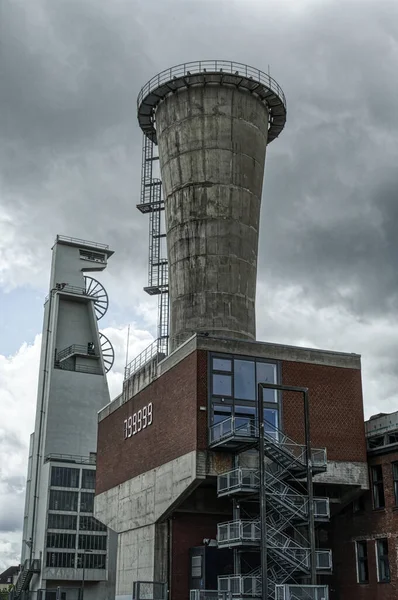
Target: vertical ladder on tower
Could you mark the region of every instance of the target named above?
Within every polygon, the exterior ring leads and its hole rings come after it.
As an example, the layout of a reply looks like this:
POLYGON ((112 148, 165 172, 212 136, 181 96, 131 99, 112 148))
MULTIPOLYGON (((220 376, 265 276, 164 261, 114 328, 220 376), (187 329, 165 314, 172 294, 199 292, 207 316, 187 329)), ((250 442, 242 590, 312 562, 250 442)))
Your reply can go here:
POLYGON ((143 288, 150 296, 159 295, 158 308, 158 335, 157 344, 159 353, 168 355, 169 321, 168 274, 168 263, 163 242, 166 236, 162 229, 162 216, 164 209, 164 201, 162 195, 162 183, 160 178, 154 176, 154 164, 158 162, 159 158, 154 142, 143 134, 142 163, 142 177, 140 202, 136 207, 144 214, 149 214, 149 246, 148 269, 148 286, 143 288))

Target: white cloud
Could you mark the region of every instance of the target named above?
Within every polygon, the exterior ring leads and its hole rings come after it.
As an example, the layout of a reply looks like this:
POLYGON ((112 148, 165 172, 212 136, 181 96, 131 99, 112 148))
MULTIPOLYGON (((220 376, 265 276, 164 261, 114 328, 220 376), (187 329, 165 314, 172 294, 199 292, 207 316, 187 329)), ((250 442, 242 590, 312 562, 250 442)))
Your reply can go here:
MULTIPOLYGON (((0 569, 19 563, 20 557, 23 513, 25 497, 25 483, 30 435, 34 429, 41 340, 41 335, 37 335, 31 345, 23 344, 16 354, 9 356, 0 355, 0 408, 2 416, 0 428, 0 569)), ((104 334, 110 339, 115 351, 115 360, 113 368, 108 375, 110 397, 113 398, 121 392, 124 373, 127 341, 127 326, 103 328, 104 334)), ((131 360, 154 340, 149 332, 131 326, 129 340, 129 356, 131 360)))

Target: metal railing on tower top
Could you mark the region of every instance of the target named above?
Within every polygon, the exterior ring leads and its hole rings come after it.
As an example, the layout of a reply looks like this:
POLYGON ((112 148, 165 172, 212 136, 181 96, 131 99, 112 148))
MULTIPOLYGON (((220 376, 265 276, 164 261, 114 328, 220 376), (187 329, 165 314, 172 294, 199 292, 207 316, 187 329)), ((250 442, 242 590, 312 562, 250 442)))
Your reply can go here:
POLYGON ((268 74, 260 70, 242 63, 238 62, 223 60, 206 60, 204 61, 196 61, 180 64, 167 69, 154 76, 143 86, 138 95, 137 102, 138 107, 146 96, 161 85, 173 79, 205 72, 222 72, 226 74, 239 75, 257 81, 276 93, 282 101, 286 109, 286 100, 284 92, 278 83, 268 74))

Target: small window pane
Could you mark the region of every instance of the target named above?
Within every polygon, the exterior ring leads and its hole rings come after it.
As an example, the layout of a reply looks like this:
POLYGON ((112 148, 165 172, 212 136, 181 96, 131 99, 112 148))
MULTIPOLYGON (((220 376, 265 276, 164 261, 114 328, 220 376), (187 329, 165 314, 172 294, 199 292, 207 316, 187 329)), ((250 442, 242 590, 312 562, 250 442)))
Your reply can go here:
POLYGON ((264 409, 264 432, 275 437, 277 436, 278 422, 278 411, 273 409, 264 409))
MULTIPOLYGON (((257 386, 259 382, 260 383, 276 383, 277 379, 276 369, 276 365, 267 363, 257 362, 256 366, 256 370, 257 386)), ((264 402, 271 403, 277 403, 277 391, 270 389, 263 389, 263 396, 264 402)))
POLYGON ((230 359, 218 358, 213 358, 213 370, 231 372, 232 366, 232 362, 230 359))
POLYGON ((77 512, 78 492, 67 491, 61 490, 50 490, 49 508, 51 510, 70 511, 77 512))
POLYGON ((63 467, 55 467, 53 466, 51 470, 51 486, 65 487, 72 488, 79 488, 79 475, 80 471, 79 469, 63 467))
POLYGON ((96 471, 94 470, 83 469, 82 474, 82 485, 81 487, 85 489, 95 489, 96 471))
POLYGON ((255 362, 244 360, 234 360, 234 397, 238 399, 249 400, 255 400, 256 396, 255 391, 255 362))
POLYGON ((227 405, 214 405, 213 416, 213 423, 215 424, 223 421, 231 416, 232 411, 232 407, 227 405))
POLYGON ((77 516, 71 515, 59 514, 53 513, 49 513, 48 518, 48 529, 70 529, 75 530, 77 527, 77 516))
POLYGON ((369 578, 368 573, 368 569, 367 546, 367 541, 356 542, 357 556, 357 565, 358 583, 368 583, 369 578))
POLYGON ((94 508, 94 495, 93 493, 85 492, 81 492, 81 498, 80 511, 83 512, 93 512, 94 508))
POLYGON ((388 554, 388 539, 381 539, 376 542, 377 555, 378 567, 378 582, 390 582, 390 572, 388 554))
POLYGON ((213 374, 213 394, 221 396, 231 396, 232 392, 232 379, 230 375, 217 374, 213 374))

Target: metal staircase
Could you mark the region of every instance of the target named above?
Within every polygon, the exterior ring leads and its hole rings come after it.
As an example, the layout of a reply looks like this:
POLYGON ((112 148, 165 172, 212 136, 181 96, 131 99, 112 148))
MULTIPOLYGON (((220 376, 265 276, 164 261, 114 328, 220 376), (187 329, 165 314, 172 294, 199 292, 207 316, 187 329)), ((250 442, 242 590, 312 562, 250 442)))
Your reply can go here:
POLYGON ((24 563, 21 570, 17 581, 15 587, 10 594, 10 600, 20 600, 24 592, 29 589, 30 583, 34 574, 40 573, 41 567, 41 563, 40 559, 27 559, 24 563))
MULTIPOLYGON (((311 571, 311 560, 315 560, 316 572, 326 574, 332 571, 332 558, 330 550, 311 550, 309 527, 310 512, 309 496, 306 488, 307 458, 306 447, 295 442, 271 424, 266 422, 264 429, 264 456, 258 458, 265 461, 265 486, 264 493, 266 508, 266 537, 268 597, 274 600, 287 599, 314 600, 327 599, 327 586, 307 586, 311 571)), ((231 548, 235 550, 234 574, 217 578, 220 592, 228 592, 236 599, 261 597, 261 571, 256 567, 250 573, 241 574, 243 553, 252 553, 261 548, 261 523, 258 516, 253 518, 253 514, 258 513, 260 490, 260 478, 258 469, 239 466, 218 476, 217 491, 219 497, 230 496, 234 501, 234 520, 218 525, 217 543, 220 548, 231 548)), ((258 428, 254 422, 245 429, 247 436, 242 436, 242 430, 231 418, 218 425, 211 434, 211 443, 219 449, 235 449, 237 465, 240 461, 240 455, 249 446, 249 442, 258 443, 258 428), (242 437, 246 439, 246 446, 242 444, 242 437)), ((329 499, 313 497, 313 516, 316 522, 328 521, 330 514, 329 499)), ((326 449, 311 449, 311 469, 314 474, 326 471, 326 449)))

